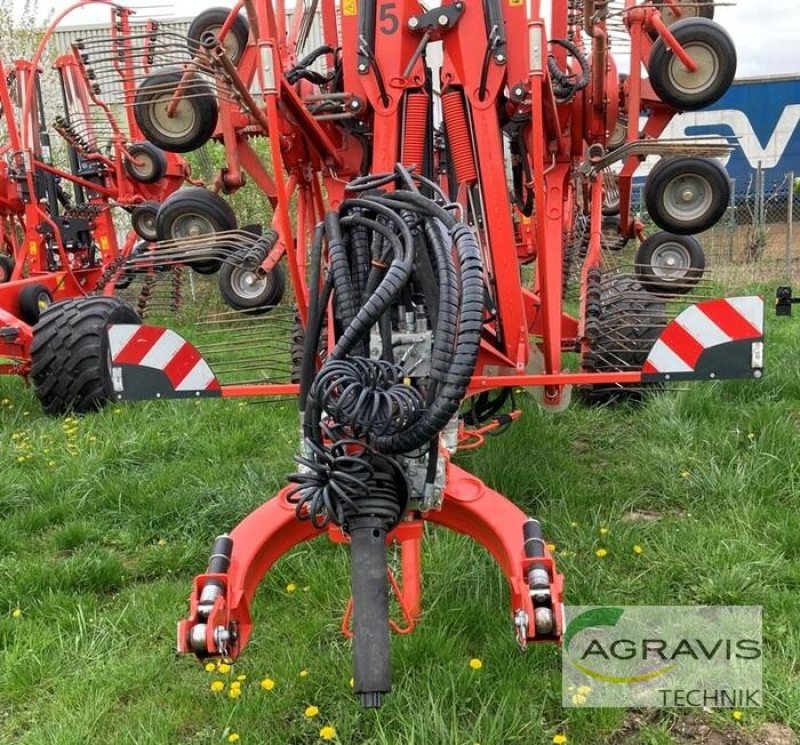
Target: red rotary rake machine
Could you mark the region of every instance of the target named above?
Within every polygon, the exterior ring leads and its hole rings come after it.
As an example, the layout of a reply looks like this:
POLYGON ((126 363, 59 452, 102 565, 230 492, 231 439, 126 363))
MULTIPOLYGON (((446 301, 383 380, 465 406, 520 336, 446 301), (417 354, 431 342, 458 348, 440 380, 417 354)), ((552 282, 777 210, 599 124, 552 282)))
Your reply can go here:
MULTIPOLYGON (((0 63, 0 105, 5 139, 0 184, 0 225, 3 252, 0 259, 0 372, 27 376, 33 371, 41 384, 36 388, 47 411, 60 414, 64 407, 47 390, 64 387, 72 389, 71 408, 88 411, 108 396, 108 372, 102 359, 92 362, 91 384, 79 391, 73 362, 96 344, 107 322, 139 321, 132 309, 107 296, 131 281, 123 266, 136 247, 137 233, 144 240, 155 240, 152 227, 159 204, 189 178, 189 168, 180 156, 162 151, 143 138, 130 108, 110 106, 105 94, 111 86, 130 96, 145 52, 133 46, 129 10, 113 7, 110 34, 94 52, 94 60, 77 44, 72 53, 59 56, 53 64, 61 102, 44 101, 41 62, 53 32, 72 6, 49 27, 31 61, 17 60, 9 70, 0 63), (74 303, 62 313, 46 314, 41 329, 33 328, 53 301, 86 297, 92 293, 106 296, 87 303, 74 303), (130 212, 134 229, 120 247, 114 222, 114 208, 130 212), (56 161, 57 145, 51 139, 46 109, 60 109, 51 126, 66 145, 62 163, 56 161), (100 80, 89 63, 106 62, 110 72, 100 80)), ((144 32, 154 34, 149 23, 144 32)))
MULTIPOLYGON (((134 107, 144 132, 154 132, 161 148, 187 149, 213 137, 225 142, 229 166, 220 179, 234 189, 242 168, 260 181, 274 206, 272 245, 285 252, 302 326, 295 384, 222 386, 194 346, 173 332, 151 326, 115 325, 108 330, 114 386, 119 399, 297 394, 302 422, 299 468, 285 488, 216 542, 207 570, 195 579, 188 617, 178 627, 178 650, 204 657, 240 655, 252 633, 251 601, 264 574, 291 547, 322 534, 351 546, 352 597, 343 628, 353 635, 354 687, 364 706, 375 707, 390 689, 389 634, 413 630, 421 609, 421 542, 426 521, 475 538, 494 557, 509 581, 513 626, 518 644, 560 640, 563 582, 534 518, 452 462, 452 454, 517 419, 512 389, 536 388, 543 406, 554 410, 566 405, 573 385, 593 400, 635 396, 668 380, 761 377, 763 365, 763 303, 754 297, 688 302, 670 322, 666 302, 697 285, 702 269, 684 237, 718 220, 728 189, 707 141, 668 143, 656 139, 675 112, 704 107, 722 95, 735 73, 735 48, 725 31, 711 19, 712 3, 553 0, 547 27, 539 1, 452 0, 427 11, 411 0, 321 0, 322 47, 309 52, 302 46, 318 7, 299 3, 288 26, 284 4, 246 0, 204 34, 192 62, 139 87, 134 107), (644 187, 653 220, 669 233, 669 250, 627 272, 609 264, 604 252, 604 217, 615 216, 614 240, 644 239, 644 226, 631 212, 631 181, 636 165, 648 154, 664 157, 644 187), (631 41, 631 73, 619 75, 609 40, 621 32, 631 41), (387 570, 386 547, 395 542, 401 549, 401 578, 387 570), (271 163, 254 162, 251 140, 268 137, 271 163), (401 623, 388 618, 392 592, 403 611, 401 623), (574 304, 564 290, 578 288, 574 304)), ((266 251, 244 268, 259 282, 273 267, 266 251)))

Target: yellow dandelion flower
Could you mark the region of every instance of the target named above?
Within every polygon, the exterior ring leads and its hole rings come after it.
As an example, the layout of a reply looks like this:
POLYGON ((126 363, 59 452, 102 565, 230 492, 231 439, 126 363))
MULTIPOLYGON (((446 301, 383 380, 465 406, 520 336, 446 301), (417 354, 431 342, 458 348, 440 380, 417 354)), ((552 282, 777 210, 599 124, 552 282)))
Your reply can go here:
POLYGON ((210 685, 210 690, 216 693, 221 692, 225 687, 225 683, 220 680, 214 680, 210 685))
POLYGON ((299 677, 303 678, 308 677, 309 673, 308 670, 304 669, 299 672, 299 677))
POLYGON ((548 551, 551 553, 555 552, 557 547, 556 548, 556 544, 552 543, 548 543, 547 546, 548 551))
POLYGON ((265 690, 270 691, 274 689, 276 685, 275 681, 269 678, 264 678, 266 679, 261 680, 260 684, 261 688, 265 690))
POLYGON ((204 667, 205 671, 210 672, 214 672, 216 669, 216 665, 212 662, 208 662, 204 667))
POLYGON ((219 662, 217 667, 218 671, 223 674, 225 674, 229 673, 231 669, 231 665, 228 664, 223 662, 219 662))
POLYGON ((286 587, 286 592, 291 593, 295 592, 298 586, 294 583, 288 583, 286 587))
POLYGON ((166 539, 162 538, 161 538, 157 541, 157 545, 162 546, 166 545, 167 543, 166 539))
POLYGON ((571 701, 575 706, 580 706, 586 703, 586 697, 580 694, 576 694, 571 697, 571 701))
POLYGON ((230 683, 230 688, 233 689, 241 689, 241 682, 237 680, 235 680, 230 683))
POLYGON ((4 398, 0 403, 5 406, 7 406, 10 404, 10 400, 8 398, 4 398))
POLYGON ((229 698, 233 699, 237 698, 241 696, 241 689, 237 687, 231 687, 228 693, 229 698))
POLYGON ((314 705, 308 705, 304 711, 304 715, 308 718, 312 718, 317 716, 320 712, 319 708, 314 705))
POLYGON ((16 460, 19 463, 25 462, 26 459, 25 456, 18 456, 16 460))
POLYGON ((334 727, 330 725, 326 725, 320 729, 320 738, 324 740, 332 740, 336 738, 336 731, 334 727))
POLYGON ((12 609, 11 616, 12 618, 16 619, 20 618, 23 614, 23 612, 19 607, 12 609))
POLYGON ((607 556, 608 554, 608 550, 604 548, 598 548, 595 553, 598 558, 603 558, 607 556))
POLYGON ((680 474, 682 478, 687 479, 689 478, 691 474, 690 473, 688 470, 684 470, 680 474))
POLYGON ((732 716, 735 721, 740 721, 743 719, 744 715, 745 714, 741 711, 737 710, 732 712, 732 716))
POLYGON ((747 436, 748 439, 752 441, 753 440, 755 439, 755 433, 751 432, 749 432, 747 436))
POLYGON ((635 555, 640 555, 644 552, 642 546, 637 544, 638 545, 634 545, 632 550, 635 555))
POLYGON ((245 674, 241 674, 236 677, 236 682, 240 682, 240 683, 246 680, 247 679, 247 675, 245 674))
POLYGON ((480 670, 483 666, 482 661, 478 658, 471 658, 468 663, 470 668, 473 670, 480 670))
POLYGON ((580 695, 587 695, 592 691, 591 686, 584 685, 577 687, 577 693, 580 695))
POLYGON ((600 535, 604 536, 608 534, 609 532, 609 528, 604 526, 599 529, 599 531, 600 535))
POLYGON ((237 742, 240 740, 240 735, 237 733, 233 732, 231 733, 230 733, 228 737, 228 741, 232 743, 237 742))
POLYGON ((567 742, 567 737, 563 734, 557 734, 552 738, 553 745, 565 745, 567 742))

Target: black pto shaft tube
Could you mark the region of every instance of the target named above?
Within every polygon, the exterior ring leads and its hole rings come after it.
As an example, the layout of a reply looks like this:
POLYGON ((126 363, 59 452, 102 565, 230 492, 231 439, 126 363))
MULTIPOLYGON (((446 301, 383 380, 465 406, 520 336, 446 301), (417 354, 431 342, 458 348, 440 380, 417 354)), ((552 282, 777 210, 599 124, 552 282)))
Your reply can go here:
POLYGON ((353 604, 353 652, 354 690, 359 696, 363 708, 377 708, 381 706, 383 694, 391 690, 390 636, 389 619, 389 591, 387 575, 386 546, 386 523, 384 519, 368 516, 358 516, 349 521, 351 544, 351 581, 353 604))

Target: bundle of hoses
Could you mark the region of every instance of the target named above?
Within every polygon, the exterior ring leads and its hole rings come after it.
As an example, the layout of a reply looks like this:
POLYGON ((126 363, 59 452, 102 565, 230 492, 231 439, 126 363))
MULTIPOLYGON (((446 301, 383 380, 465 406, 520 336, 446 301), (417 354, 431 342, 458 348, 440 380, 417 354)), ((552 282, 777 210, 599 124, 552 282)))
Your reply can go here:
POLYGON ((344 201, 337 213, 330 212, 316 231, 311 253, 310 292, 299 400, 303 418, 304 455, 297 458, 302 470, 289 478, 297 485, 289 498, 296 506, 298 518, 323 528, 330 522, 342 526, 351 538, 355 688, 365 706, 380 706, 382 694, 390 689, 388 603, 385 548, 386 534, 404 513, 408 495, 404 472, 393 455, 428 453, 428 479, 435 477, 439 434, 456 414, 466 393, 478 356, 484 309, 484 287, 480 248, 470 228, 452 215, 452 207, 438 188, 398 166, 393 174, 359 179, 349 186, 358 195, 344 201), (398 306, 413 307, 422 297, 432 333, 430 375, 413 385, 410 373, 394 360, 392 333, 398 306), (327 309, 332 309, 337 342, 318 372, 314 366, 327 309), (380 334, 380 359, 368 357, 373 328, 380 334), (416 184, 422 183, 435 194, 432 199, 420 194, 416 184), (327 245, 327 259, 324 277, 322 256, 327 245), (397 187, 392 191, 379 190, 390 183, 397 187))

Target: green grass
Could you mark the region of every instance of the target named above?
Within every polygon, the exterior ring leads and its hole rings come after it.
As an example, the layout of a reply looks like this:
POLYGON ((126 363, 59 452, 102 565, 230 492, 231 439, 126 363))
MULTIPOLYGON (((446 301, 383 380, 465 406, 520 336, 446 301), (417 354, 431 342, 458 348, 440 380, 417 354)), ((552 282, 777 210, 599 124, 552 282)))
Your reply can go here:
MULTIPOLYGON (((65 422, 47 419, 20 380, 5 378, 0 387, 0 743, 216 743, 235 731, 243 745, 319 743, 319 728, 330 723, 346 745, 539 745, 564 732, 572 745, 591 745, 610 739, 623 725, 625 711, 562 709, 559 649, 540 645, 521 655, 514 644, 503 577, 487 555, 464 538, 432 529, 425 539, 424 616, 415 634, 393 639, 394 690, 379 712, 361 712, 350 690, 349 644, 337 631, 348 594, 347 553, 323 539, 293 551, 268 574, 255 600, 255 635, 232 673, 248 675, 238 700, 208 690, 212 680, 224 678, 174 654, 175 622, 186 613, 191 578, 203 568, 215 535, 229 529, 281 486, 296 448, 296 412, 290 404, 239 405, 236 401, 113 406, 96 415, 65 422), (312 721, 303 715, 309 703, 321 710, 312 721), (484 661, 479 672, 467 666, 471 656, 484 661), (271 692, 258 685, 267 676, 277 683, 271 692)), ((712 725, 755 735, 762 722, 780 722, 800 732, 800 510, 800 355, 800 320, 769 319, 768 375, 764 381, 687 385, 636 407, 590 409, 577 406, 554 418, 527 404, 524 419, 477 453, 460 455, 457 461, 541 519, 567 582, 566 598, 570 604, 763 604, 767 655, 764 669, 765 705, 736 724, 726 710, 705 715, 712 725)), ((624 740, 628 743, 673 743, 669 725, 681 712, 663 712, 624 740)))

